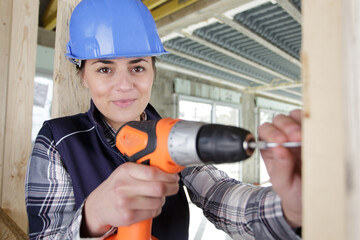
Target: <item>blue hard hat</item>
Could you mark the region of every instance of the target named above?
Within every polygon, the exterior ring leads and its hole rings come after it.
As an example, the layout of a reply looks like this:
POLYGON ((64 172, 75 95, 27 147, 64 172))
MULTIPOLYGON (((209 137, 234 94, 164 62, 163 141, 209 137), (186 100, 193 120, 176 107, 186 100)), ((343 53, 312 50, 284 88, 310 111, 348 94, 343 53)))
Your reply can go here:
POLYGON ((69 25, 70 39, 67 45, 67 53, 65 54, 73 63, 78 64, 79 60, 105 58, 137 57, 144 56, 155 56, 167 53, 164 49, 158 34, 155 22, 148 8, 139 0, 82 0, 76 7, 72 14, 69 25))

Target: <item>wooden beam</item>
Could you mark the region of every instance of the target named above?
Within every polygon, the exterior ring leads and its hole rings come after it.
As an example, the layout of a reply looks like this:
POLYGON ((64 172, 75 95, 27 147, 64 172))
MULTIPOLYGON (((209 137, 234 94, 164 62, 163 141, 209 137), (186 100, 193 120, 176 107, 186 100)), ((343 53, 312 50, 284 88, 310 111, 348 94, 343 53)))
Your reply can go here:
POLYGON ((33 99, 37 35, 38 22, 39 0, 6 0, 8 8, 6 14, 6 18, 11 20, 10 33, 4 37, 10 40, 9 56, 3 61, 8 61, 7 80, 7 89, 5 109, 5 125, 5 135, 2 142, 4 143, 3 156, 4 165, 3 178, 2 195, 1 206, 4 210, 20 227, 25 233, 27 230, 27 219, 25 209, 24 183, 27 161, 31 151, 31 140, 32 118, 33 99))
POLYGON ((81 83, 79 77, 76 73, 74 64, 71 63, 64 55, 67 51, 66 46, 69 39, 68 36, 69 29, 68 28, 68 23, 70 19, 72 11, 81 0, 59 0, 58 5, 57 25, 56 30, 55 50, 54 71, 53 95, 52 110, 52 117, 56 117, 70 115, 89 110, 90 96, 88 91, 81 83))
POLYGON ((38 45, 44 46, 47 47, 55 48, 55 32, 51 30, 47 30, 41 27, 39 27, 38 30, 38 36, 37 41, 38 45))
MULTIPOLYGON (((325 239, 329 240, 346 239, 359 239, 357 238, 348 238, 346 232, 346 226, 351 223, 346 219, 347 197, 346 191, 350 186, 346 184, 346 154, 347 148, 345 144, 348 138, 345 131, 346 119, 344 109, 352 103, 345 102, 344 89, 346 82, 344 56, 344 52, 353 51, 352 46, 346 46, 343 40, 344 32, 342 28, 342 22, 351 16, 343 13, 343 1, 333 0, 302 0, 303 23, 302 64, 304 102, 303 131, 303 214, 303 239, 325 239)), ((358 231, 358 225, 352 225, 354 231, 358 231)), ((358 203, 354 210, 359 210, 358 203)), ((359 67, 354 65, 353 71, 359 67)))
POLYGON ((346 168, 347 178, 347 213, 346 211, 347 221, 346 227, 347 235, 347 240, 360 239, 360 232, 358 228, 360 225, 360 209, 359 205, 360 201, 360 119, 360 67, 360 4, 358 0, 352 0, 348 1, 343 1, 342 19, 343 23, 344 45, 345 49, 344 54, 345 55, 343 65, 346 85, 344 94, 346 103, 345 110, 345 133, 348 137, 345 139, 346 153, 345 157, 347 169, 346 168))
POLYGON ((151 10, 155 8, 168 1, 169 0, 143 0, 143 3, 147 6, 149 10, 151 10))
POLYGON ((155 9, 154 8, 151 12, 155 20, 156 21, 182 9, 198 1, 199 0, 187 0, 183 1, 175 0, 171 0, 163 4, 155 9))
POLYGON ((0 205, 2 197, 3 175, 4 155, 5 139, 5 127, 6 117, 7 97, 8 79, 9 63, 10 47, 11 23, 12 1, 9 0, 5 1, 0 1, 0 205))
POLYGON ((175 31, 180 32, 183 28, 187 27, 195 22, 199 22, 207 20, 212 17, 216 17, 217 13, 222 13, 231 9, 238 7, 243 4, 251 2, 253 0, 199 0, 188 8, 184 8, 174 13, 156 21, 159 33, 161 37, 165 36, 175 31))
POLYGON ((56 0, 50 0, 41 18, 43 27, 48 30, 52 30, 55 29, 56 25, 57 7, 58 1, 56 0))
POLYGON ((24 231, 22 231, 14 221, 0 208, 0 239, 15 240, 24 240, 28 239, 28 238, 24 231))

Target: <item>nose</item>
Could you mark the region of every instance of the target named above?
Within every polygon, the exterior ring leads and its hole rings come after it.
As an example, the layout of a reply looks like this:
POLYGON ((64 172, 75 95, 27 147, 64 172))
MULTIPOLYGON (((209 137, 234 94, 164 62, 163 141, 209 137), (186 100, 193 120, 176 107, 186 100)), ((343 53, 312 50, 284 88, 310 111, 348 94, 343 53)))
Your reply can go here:
POLYGON ((115 77, 115 87, 117 91, 127 91, 131 90, 134 86, 133 80, 132 79, 130 75, 125 72, 119 72, 115 77))

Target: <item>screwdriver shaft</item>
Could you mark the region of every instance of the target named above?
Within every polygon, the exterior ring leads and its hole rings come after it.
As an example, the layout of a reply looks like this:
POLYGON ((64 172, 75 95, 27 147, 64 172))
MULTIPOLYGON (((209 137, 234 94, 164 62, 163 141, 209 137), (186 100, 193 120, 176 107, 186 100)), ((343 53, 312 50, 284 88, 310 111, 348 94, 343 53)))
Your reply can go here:
POLYGON ((248 145, 249 148, 254 149, 256 148, 261 149, 272 148, 280 146, 285 147, 301 147, 301 142, 293 142, 277 143, 262 141, 258 141, 256 142, 249 142, 248 145))

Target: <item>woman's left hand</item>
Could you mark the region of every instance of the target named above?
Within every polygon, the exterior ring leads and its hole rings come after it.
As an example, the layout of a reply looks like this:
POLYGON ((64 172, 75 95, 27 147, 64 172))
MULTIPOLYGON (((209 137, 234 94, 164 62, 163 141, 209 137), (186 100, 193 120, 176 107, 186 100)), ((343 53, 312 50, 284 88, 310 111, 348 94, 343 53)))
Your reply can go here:
MULTIPOLYGON (((261 151, 273 188, 281 198, 283 210, 286 218, 291 227, 300 227, 302 220, 302 202, 301 198, 302 194, 301 173, 301 147, 291 148, 280 147, 266 149, 261 151)), ((274 118, 273 123, 265 123, 259 127, 259 138, 268 142, 282 143, 287 142, 301 142, 301 110, 296 110, 291 112, 289 116, 279 115, 274 118)))

